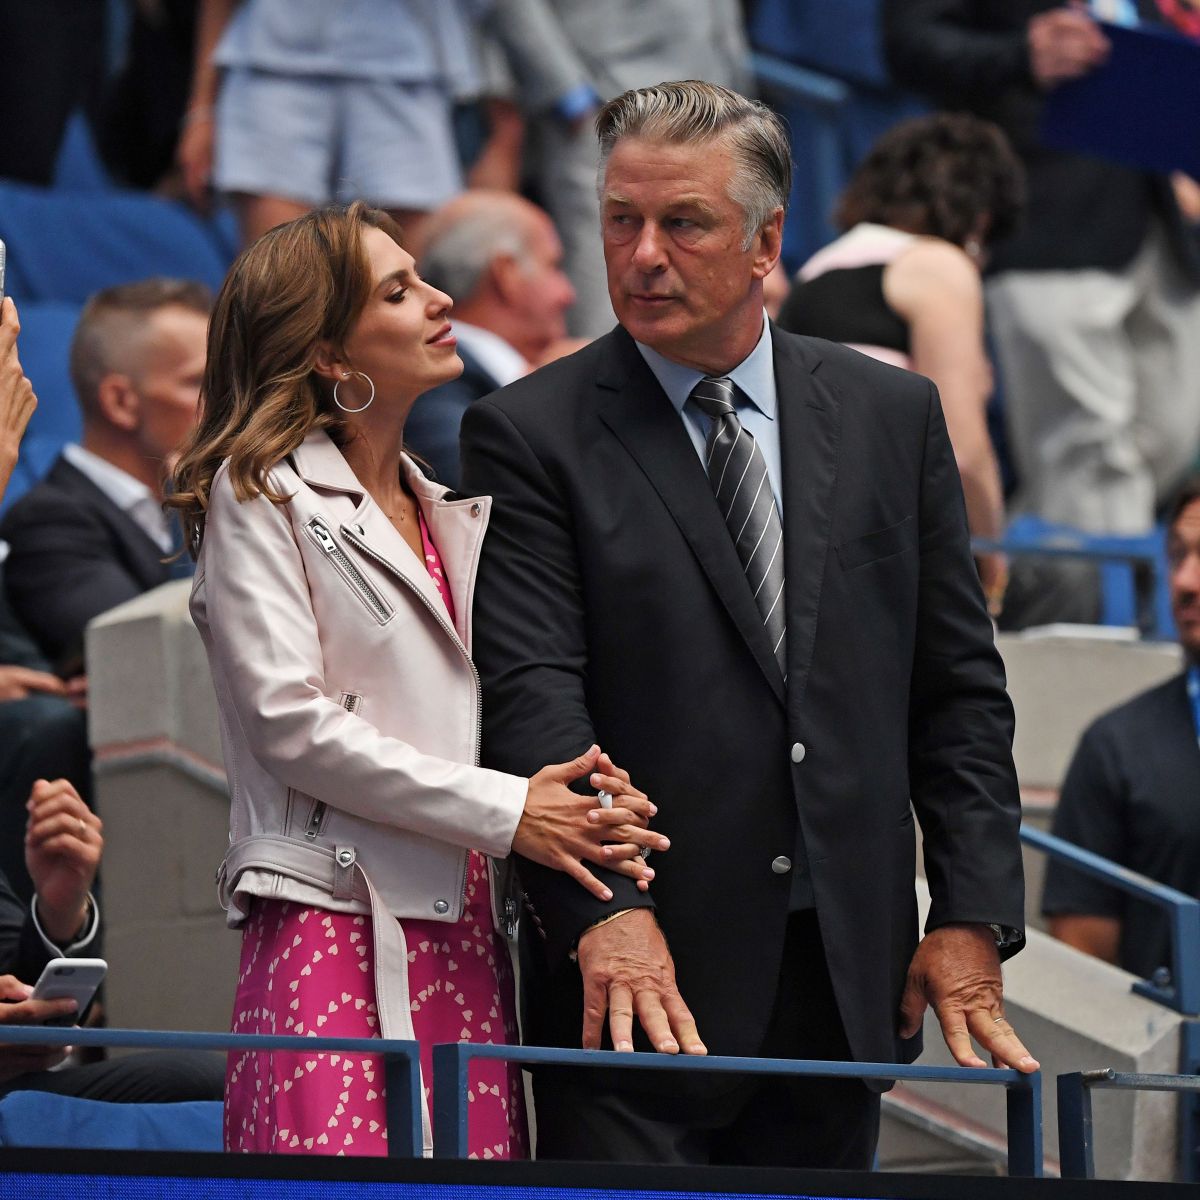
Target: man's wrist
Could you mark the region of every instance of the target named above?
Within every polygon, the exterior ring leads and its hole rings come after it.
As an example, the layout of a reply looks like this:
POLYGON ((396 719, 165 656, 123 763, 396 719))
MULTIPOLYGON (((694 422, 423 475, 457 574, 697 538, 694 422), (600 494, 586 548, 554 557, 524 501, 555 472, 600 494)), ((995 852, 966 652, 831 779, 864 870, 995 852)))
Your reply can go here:
POLYGON ((35 894, 31 901, 31 912, 34 925, 44 944, 57 954, 63 950, 70 950, 87 944, 94 937, 98 923, 98 911, 93 896, 88 892, 79 907, 66 914, 46 911, 44 904, 39 906, 39 897, 35 894))
POLYGON ((573 961, 577 961, 579 943, 590 933, 600 927, 638 910, 634 908, 626 908, 605 915, 594 922, 581 932, 575 946, 569 952, 569 958, 573 961))

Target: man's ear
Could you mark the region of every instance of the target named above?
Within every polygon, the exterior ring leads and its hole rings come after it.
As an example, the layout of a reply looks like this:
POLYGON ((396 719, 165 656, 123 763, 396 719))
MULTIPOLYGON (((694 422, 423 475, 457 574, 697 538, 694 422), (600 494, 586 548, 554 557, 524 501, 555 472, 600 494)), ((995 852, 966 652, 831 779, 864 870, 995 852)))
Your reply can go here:
POLYGON ((123 374, 111 373, 102 378, 97 386, 96 406, 103 419, 112 427, 123 432, 132 433, 139 428, 141 420, 141 399, 131 377, 123 374))
POLYGON ((515 257, 509 254, 500 254, 493 258, 487 267, 487 278, 498 300, 506 307, 513 304, 518 293, 518 277, 522 271, 522 266, 515 257))
POLYGON ((323 378, 335 382, 347 376, 352 370, 339 351, 334 348, 330 342, 322 341, 318 345, 314 363, 314 372, 323 378))
POLYGON ((782 247, 784 211, 782 207, 775 209, 764 225, 756 232, 752 250, 754 255, 753 264, 753 275, 759 279, 765 279, 779 259, 782 247))

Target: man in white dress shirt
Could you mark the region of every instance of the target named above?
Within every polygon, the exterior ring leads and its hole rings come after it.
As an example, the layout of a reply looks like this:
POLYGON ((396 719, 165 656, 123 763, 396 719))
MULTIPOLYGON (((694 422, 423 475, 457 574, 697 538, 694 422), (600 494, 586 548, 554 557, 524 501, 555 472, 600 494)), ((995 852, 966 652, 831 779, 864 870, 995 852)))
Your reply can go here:
POLYGON ((16 616, 61 675, 81 670, 84 628, 93 617, 172 578, 181 568, 164 560, 178 548, 174 532, 162 510, 163 491, 172 458, 194 424, 205 359, 210 294, 201 284, 152 278, 99 292, 86 304, 71 346, 71 373, 83 416, 83 442, 66 446, 45 478, 13 506, 0 527, 0 535, 11 547, 5 567, 5 590, 16 616))
POLYGON ((421 276, 456 300, 451 317, 465 371, 458 379, 437 387, 419 399, 406 424, 406 443, 432 465, 441 483, 458 486, 458 436, 461 417, 471 402, 512 382, 552 357, 566 337, 566 313, 575 300, 575 291, 563 270, 563 248, 551 218, 538 206, 514 194, 475 189, 455 198, 435 214, 425 232, 418 257, 421 276))

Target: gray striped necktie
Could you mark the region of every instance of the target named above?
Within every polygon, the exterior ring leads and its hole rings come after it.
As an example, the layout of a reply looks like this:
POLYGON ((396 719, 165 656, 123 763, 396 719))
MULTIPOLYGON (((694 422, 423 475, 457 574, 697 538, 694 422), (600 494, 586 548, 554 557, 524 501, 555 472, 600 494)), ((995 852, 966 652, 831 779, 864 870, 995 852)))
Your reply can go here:
POLYGON ((737 417, 734 404, 734 384, 727 377, 705 377, 693 389, 689 398, 713 420, 706 444, 706 467, 717 502, 732 537, 769 637, 781 672, 786 680, 786 624, 783 531, 762 450, 737 417))

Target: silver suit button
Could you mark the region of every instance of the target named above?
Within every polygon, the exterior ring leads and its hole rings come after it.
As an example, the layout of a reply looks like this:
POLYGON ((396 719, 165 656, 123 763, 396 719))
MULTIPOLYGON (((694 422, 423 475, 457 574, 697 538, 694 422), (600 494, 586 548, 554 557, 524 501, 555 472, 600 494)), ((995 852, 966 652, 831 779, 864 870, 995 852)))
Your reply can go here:
POLYGON ((478 503, 472 503, 470 510, 470 515, 476 518, 480 516, 482 511, 482 506, 478 503))
POLYGON ((788 873, 792 867, 792 862, 787 856, 778 856, 771 862, 771 868, 774 873, 781 875, 788 873))
POLYGON ((806 748, 803 743, 797 742, 791 747, 791 759, 794 763, 798 764, 802 762, 806 755, 806 748))
POLYGON ((433 907, 435 912, 440 915, 445 914, 449 911, 449 904, 445 899, 440 899, 435 901, 433 907))

